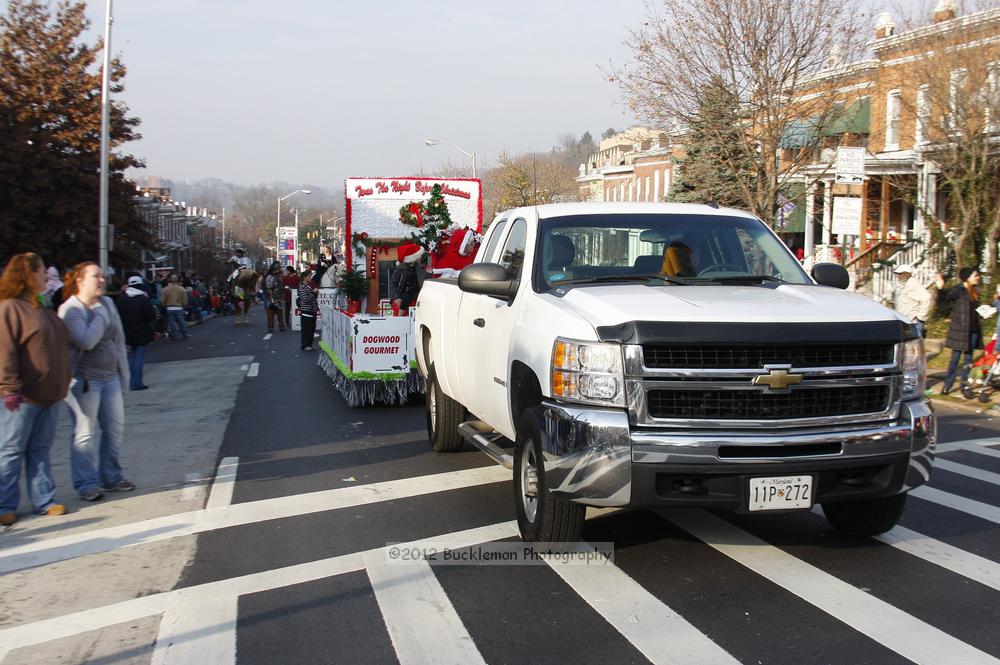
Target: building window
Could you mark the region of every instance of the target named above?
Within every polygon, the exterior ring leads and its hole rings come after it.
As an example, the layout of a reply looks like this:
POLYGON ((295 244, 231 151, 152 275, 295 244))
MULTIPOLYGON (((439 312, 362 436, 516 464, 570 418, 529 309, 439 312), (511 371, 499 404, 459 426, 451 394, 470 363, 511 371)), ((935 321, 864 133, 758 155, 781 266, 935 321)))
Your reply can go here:
POLYGON ((894 90, 887 93, 886 104, 886 118, 885 141, 884 150, 889 151, 899 150, 899 130, 901 107, 901 92, 898 90, 894 90))
POLYGON ((988 78, 986 90, 986 96, 985 111, 987 132, 1000 132, 1000 62, 992 62, 988 68, 988 78))
POLYGON ((965 102, 961 97, 965 87, 967 72, 963 67, 952 71, 950 76, 949 97, 949 110, 948 127, 951 131, 960 126, 962 119, 962 107, 965 102))
POLYGON ((670 169, 666 169, 664 172, 664 197, 668 197, 670 193, 671 185, 671 179, 672 173, 670 169))
POLYGON ((928 132, 931 116, 929 98, 929 85, 924 84, 919 87, 917 92, 916 103, 915 144, 919 146, 925 144, 928 140, 928 132))

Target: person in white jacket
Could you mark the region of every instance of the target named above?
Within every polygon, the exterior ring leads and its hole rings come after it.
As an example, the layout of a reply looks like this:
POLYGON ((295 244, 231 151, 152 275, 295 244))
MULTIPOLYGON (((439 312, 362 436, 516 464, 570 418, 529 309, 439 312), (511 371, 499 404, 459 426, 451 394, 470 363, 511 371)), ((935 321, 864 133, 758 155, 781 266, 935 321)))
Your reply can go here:
POLYGON ((896 311, 914 321, 918 327, 919 334, 923 337, 926 323, 931 311, 933 299, 929 291, 916 280, 912 278, 913 268, 907 264, 901 264, 893 270, 900 282, 895 291, 895 301, 894 305, 896 311))

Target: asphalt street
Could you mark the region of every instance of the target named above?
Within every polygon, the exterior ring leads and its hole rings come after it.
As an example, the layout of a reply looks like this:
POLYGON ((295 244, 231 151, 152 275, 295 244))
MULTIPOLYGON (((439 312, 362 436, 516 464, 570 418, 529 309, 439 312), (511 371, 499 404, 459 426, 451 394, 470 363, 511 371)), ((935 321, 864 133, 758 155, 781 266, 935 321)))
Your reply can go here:
MULTIPOLYGON (((0 622, 0 656, 6 662, 40 662, 39 655, 51 641, 132 628, 142 637, 124 646, 109 643, 42 662, 135 663, 728 663, 1000 663, 1000 415, 940 407, 940 455, 931 483, 912 494, 900 526, 879 538, 838 537, 818 512, 751 517, 702 511, 593 511, 583 531, 588 543, 613 542, 613 566, 564 565, 553 558, 535 565, 403 565, 391 559, 388 545, 418 542, 458 546, 517 540, 510 475, 474 449, 434 455, 427 444, 422 401, 394 408, 349 409, 316 364, 317 354, 300 352, 297 332, 266 334, 259 308, 250 328, 236 328, 228 317, 193 328, 189 342, 157 342, 146 355, 151 370, 231 362, 245 369, 232 404, 222 404, 214 483, 204 485, 203 504, 62 532, 54 526, 33 540, 0 533, 0 598, 37 581, 16 575, 115 554, 150 558, 172 544, 192 542, 187 563, 172 585, 69 608, 50 603, 37 612, 0 622)), ((153 382, 143 399, 160 399, 164 405, 187 386, 153 382)), ((85 520, 89 506, 80 506, 74 514, 85 520)))

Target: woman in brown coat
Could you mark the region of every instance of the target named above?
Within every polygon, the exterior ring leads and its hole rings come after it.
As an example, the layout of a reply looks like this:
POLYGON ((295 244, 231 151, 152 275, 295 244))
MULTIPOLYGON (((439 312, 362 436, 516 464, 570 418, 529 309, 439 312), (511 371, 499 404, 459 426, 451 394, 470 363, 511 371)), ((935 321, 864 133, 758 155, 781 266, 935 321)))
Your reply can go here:
POLYGON ((0 525, 9 525, 17 520, 16 512, 19 502, 19 481, 23 459, 30 500, 36 512, 49 515, 66 514, 65 506, 54 502, 54 486, 49 463, 49 453, 55 434, 58 403, 67 395, 70 379, 68 352, 68 331, 57 315, 46 306, 44 296, 46 276, 44 263, 36 253, 26 253, 13 256, 0 279, 0 396, 4 400, 0 413, 0 525))
POLYGON ((949 290, 943 290, 944 279, 939 275, 936 281, 939 289, 939 305, 949 311, 950 324, 945 346, 953 350, 941 394, 949 393, 959 372, 959 361, 964 354, 966 360, 961 364, 960 386, 964 388, 968 379, 974 351, 983 348, 983 341, 978 312, 976 310, 980 305, 977 287, 980 281, 980 273, 972 267, 962 267, 958 273, 961 283, 949 290))

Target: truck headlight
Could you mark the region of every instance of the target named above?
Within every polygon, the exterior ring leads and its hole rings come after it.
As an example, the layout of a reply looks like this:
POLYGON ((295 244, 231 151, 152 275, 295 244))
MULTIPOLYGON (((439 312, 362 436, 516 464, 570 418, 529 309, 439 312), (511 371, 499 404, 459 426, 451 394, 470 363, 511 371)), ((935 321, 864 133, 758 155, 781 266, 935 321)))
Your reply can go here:
POLYGON ((625 406, 623 361, 621 345, 612 343, 584 342, 557 338, 553 346, 551 366, 551 384, 552 396, 561 399, 604 405, 625 406))
POLYGON ((902 399, 910 399, 922 396, 925 390, 926 382, 926 361, 923 340, 918 338, 903 342, 903 374, 902 399))

